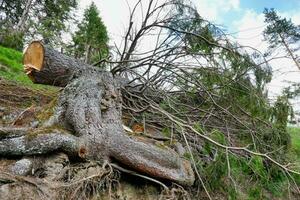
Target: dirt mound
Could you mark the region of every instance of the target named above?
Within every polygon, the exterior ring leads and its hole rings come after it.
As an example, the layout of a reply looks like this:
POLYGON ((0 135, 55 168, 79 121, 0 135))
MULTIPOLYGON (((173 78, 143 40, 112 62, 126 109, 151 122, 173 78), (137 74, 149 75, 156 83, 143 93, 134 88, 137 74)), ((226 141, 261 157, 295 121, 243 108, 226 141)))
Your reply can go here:
POLYGON ((29 118, 32 118, 33 114, 37 111, 42 107, 48 104, 57 94, 57 89, 52 89, 48 92, 46 88, 44 89, 34 89, 29 87, 23 86, 19 83, 14 82, 5 80, 0 78, 0 126, 20 125, 25 123, 30 124, 29 118))

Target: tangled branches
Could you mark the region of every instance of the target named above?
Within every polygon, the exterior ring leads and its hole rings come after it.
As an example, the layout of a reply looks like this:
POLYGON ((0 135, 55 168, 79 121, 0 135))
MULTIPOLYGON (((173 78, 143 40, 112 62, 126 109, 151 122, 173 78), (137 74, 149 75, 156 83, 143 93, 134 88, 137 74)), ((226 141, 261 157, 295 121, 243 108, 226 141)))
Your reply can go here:
MULTIPOLYGON (((282 109, 286 104, 272 106, 267 98, 266 84, 270 81, 272 76, 271 69, 262 53, 250 47, 243 47, 229 40, 222 30, 202 18, 189 2, 178 0, 171 0, 161 3, 157 1, 149 0, 146 7, 138 0, 130 14, 129 25, 121 47, 116 49, 116 61, 105 61, 111 65, 113 73, 125 77, 129 83, 127 87, 123 87, 123 110, 138 122, 146 124, 166 133, 171 142, 177 140, 183 142, 188 150, 186 156, 192 160, 199 180, 205 188, 199 172, 199 162, 205 160, 209 163, 216 160, 220 153, 225 155, 226 165, 228 169, 227 175, 232 182, 234 181, 231 175, 230 157, 235 155, 249 159, 256 156, 261 157, 266 166, 273 165, 278 167, 289 177, 300 172, 286 164, 281 164, 286 161, 285 153, 289 145, 289 136, 286 129, 288 113, 288 109, 282 109), (139 6, 143 12, 142 21, 137 22, 139 6)), ((208 190, 204 189, 209 197, 208 190)))
MULTIPOLYGON (((102 166, 96 165, 82 166, 86 169, 84 175, 77 172, 78 168, 68 170, 71 175, 63 176, 69 182, 59 186, 70 191, 62 198, 86 198, 105 187, 110 191, 113 184, 118 184, 118 175, 113 172, 112 168, 156 183, 164 189, 162 198, 176 198, 177 195, 187 199, 189 198, 185 190, 179 185, 171 189, 162 181, 154 178, 168 179, 184 185, 179 176, 186 165, 182 157, 190 160, 198 179, 195 187, 191 189, 201 193, 200 186, 204 187, 204 192, 210 200, 210 192, 221 182, 229 181, 235 191, 239 189, 238 176, 256 176, 266 182, 270 180, 274 174, 286 177, 290 188, 290 180, 294 181, 294 174, 300 175, 299 171, 288 163, 285 154, 290 143, 286 128, 289 109, 284 101, 271 105, 267 98, 266 84, 271 81, 271 70, 263 55, 252 48, 240 46, 229 40, 222 30, 202 18, 189 2, 181 0, 168 0, 164 2, 149 0, 147 6, 139 0, 130 13, 129 25, 120 48, 115 48, 114 60, 102 60, 95 64, 108 64, 114 77, 108 72, 104 72, 88 66, 82 70, 79 65, 73 64, 78 70, 77 77, 69 74, 73 82, 66 87, 55 118, 58 123, 65 120, 65 124, 73 128, 77 136, 64 134, 62 139, 57 139, 59 150, 70 149, 79 154, 79 158, 101 158, 122 163, 128 167, 146 174, 141 174, 111 163, 102 166), (142 133, 146 136, 162 140, 159 145, 146 145, 124 134, 121 118, 121 103, 123 108, 123 116, 143 125, 142 133), (164 134, 159 137, 147 134, 148 127, 164 134), (166 145, 178 149, 177 153, 159 148, 166 145), (78 137, 86 139, 88 145, 83 146, 77 141, 78 137), (115 81, 119 76, 122 83, 119 91, 119 82, 115 81), (141 18, 138 14, 138 9, 142 11, 141 18), (181 151, 179 143, 185 147, 181 151), (104 130, 102 136, 98 131, 104 130), (103 158, 98 152, 103 152, 103 158), (123 95, 116 95, 116 91, 123 95), (97 144, 95 138, 100 140, 97 144), (143 19, 139 22, 136 18, 143 19)), ((38 141, 56 137, 56 132, 37 137, 38 141)), ((4 141, 15 141, 11 146, 20 145, 20 141, 7 139, 4 141)), ((186 180, 190 180, 188 186, 194 183, 194 175, 186 180)), ((29 140, 26 147, 36 146, 29 140)), ((15 151, 12 155, 20 155, 24 152, 15 151)), ((61 82, 66 84, 67 79, 63 78, 61 82)), ((18 130, 14 134, 21 137, 18 130)), ((47 148, 45 152, 56 150, 47 148)), ((188 172, 192 171, 188 164, 188 172)), ((57 77, 53 76, 56 83, 57 77)))

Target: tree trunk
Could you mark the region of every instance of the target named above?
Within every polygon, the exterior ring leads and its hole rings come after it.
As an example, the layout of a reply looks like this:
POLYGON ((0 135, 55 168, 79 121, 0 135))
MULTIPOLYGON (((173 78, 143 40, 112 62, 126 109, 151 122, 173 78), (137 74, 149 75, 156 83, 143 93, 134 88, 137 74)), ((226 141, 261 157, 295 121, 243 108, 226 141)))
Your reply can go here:
POLYGON ((294 62, 299 70, 300 70, 300 65, 297 59, 287 43, 284 38, 281 34, 279 34, 280 38, 281 38, 282 42, 284 45, 288 53, 291 57, 294 62))
POLYGON ((91 51, 91 45, 87 44, 86 43, 85 57, 84 61, 86 62, 84 63, 90 63, 91 51))
POLYGON ((24 54, 23 58, 24 70, 31 80, 35 83, 57 86, 64 87, 69 83, 73 76, 75 74, 79 71, 92 70, 97 70, 97 68, 84 63, 80 61, 62 54, 55 50, 47 47, 42 44, 42 43, 38 41, 34 41, 28 46, 24 54))
POLYGON ((60 97, 54 114, 46 124, 42 130, 43 134, 36 134, 28 140, 20 132, 20 130, 14 130, 17 136, 21 135, 19 138, 6 138, 0 142, 0 155, 28 155, 44 153, 59 149, 73 156, 76 155, 82 158, 97 160, 106 160, 110 162, 115 161, 129 168, 153 177, 170 180, 183 185, 192 185, 194 181, 194 174, 188 161, 180 158, 178 154, 172 150, 166 147, 162 148, 132 138, 125 134, 122 123, 122 110, 121 85, 110 73, 86 64, 64 55, 52 49, 45 47, 42 43, 35 41, 30 44, 25 52, 23 61, 26 72, 33 82, 38 83, 65 87, 60 97), (54 128, 54 133, 51 127, 57 127, 59 126, 73 133, 72 134, 60 133, 54 128))
POLYGON ((16 29, 15 29, 17 33, 23 32, 22 33, 26 30, 24 30, 25 28, 25 24, 28 18, 29 12, 32 6, 32 1, 34 0, 27 0, 21 17, 17 25, 16 24, 16 29))

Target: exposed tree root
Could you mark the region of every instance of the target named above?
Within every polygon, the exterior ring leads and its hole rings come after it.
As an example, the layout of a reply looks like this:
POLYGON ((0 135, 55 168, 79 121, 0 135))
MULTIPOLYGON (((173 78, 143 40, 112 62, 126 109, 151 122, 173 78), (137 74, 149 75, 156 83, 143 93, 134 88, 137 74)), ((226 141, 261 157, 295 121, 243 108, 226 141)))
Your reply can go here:
POLYGON ((27 128, 23 128, 7 127, 0 127, 0 139, 5 139, 18 137, 26 135, 29 131, 31 129, 27 128))
MULTIPOLYGON (((40 128, 36 130, 28 130, 26 136, 21 130, 13 129, 9 130, 17 136, 21 137, 5 138, 0 141, 0 155, 8 156, 19 155, 30 155, 45 154, 54 151, 61 151, 65 152, 70 156, 76 156, 85 159, 98 161, 101 160, 115 160, 127 167, 138 172, 160 179, 165 179, 176 182, 183 185, 192 185, 194 181, 194 174, 189 161, 182 158, 174 151, 166 147, 161 147, 134 139, 126 135, 122 122, 122 103, 120 83, 108 72, 102 71, 97 68, 86 65, 59 53, 55 50, 46 48, 39 42, 32 42, 27 49, 32 50, 32 48, 43 49, 40 53, 44 54, 42 61, 37 62, 40 66, 31 67, 29 75, 36 83, 51 84, 57 84, 60 86, 66 86, 59 97, 56 109, 52 117, 40 128), (73 135, 54 127, 61 127, 66 130, 70 130, 73 135)), ((25 53, 24 62, 26 69, 36 63, 30 63, 36 55, 29 52, 25 53)), ((3 131, 3 135, 8 135, 9 129, 3 131)))
POLYGON ((0 154, 4 156, 36 155, 43 154, 52 152, 58 150, 64 151, 70 155, 76 155, 79 151, 79 142, 78 138, 70 134, 68 134, 58 129, 48 130, 42 129, 38 131, 24 128, 1 128, 0 133, 4 135, 2 136, 7 138, 0 140, 0 154))
MULTIPOLYGON (((164 184, 154 179, 120 167, 118 165, 105 162, 104 163, 96 162, 83 162, 85 163, 72 164, 64 166, 59 177, 57 175, 46 173, 46 176, 38 177, 34 174, 30 176, 20 176, 4 172, 0 173, 0 197, 4 197, 1 199, 7 199, 8 195, 11 199, 18 198, 19 194, 10 193, 15 189, 9 189, 17 186, 18 190, 31 194, 34 199, 79 199, 84 200, 93 198, 97 198, 101 199, 105 197, 113 199, 119 199, 121 194, 119 194, 121 185, 124 184, 120 178, 120 171, 149 181, 149 184, 145 184, 145 189, 149 187, 153 187, 157 188, 156 197, 160 196, 160 199, 168 199, 172 200, 179 199, 190 199, 188 193, 179 185, 174 184, 171 186, 163 186, 164 184), (162 186, 162 190, 158 189, 157 185, 162 186), (56 180, 49 177, 58 177, 56 180), (152 186, 151 182, 155 184, 152 186)), ((126 191, 123 195, 125 195, 122 199, 126 199, 126 195, 126 191)), ((46 170, 47 166, 40 166, 46 170)), ((140 191, 139 186, 136 192, 140 191)), ((55 161, 51 159, 51 163, 55 161)))

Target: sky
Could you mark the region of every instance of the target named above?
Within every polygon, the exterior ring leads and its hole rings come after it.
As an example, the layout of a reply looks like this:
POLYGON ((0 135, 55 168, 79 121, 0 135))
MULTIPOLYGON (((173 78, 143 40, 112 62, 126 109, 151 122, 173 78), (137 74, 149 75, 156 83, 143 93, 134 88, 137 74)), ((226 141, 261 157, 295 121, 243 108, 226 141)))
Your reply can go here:
MULTIPOLYGON (((264 8, 274 8, 278 11, 279 15, 290 19, 296 24, 300 24, 300 0, 191 0, 197 8, 202 17, 222 27, 226 32, 231 34, 233 40, 237 41, 240 45, 250 46, 255 48, 262 52, 267 50, 268 43, 264 41, 262 33, 265 27, 263 12, 264 8)), ((111 43, 119 43, 124 33, 125 29, 128 25, 129 8, 137 0, 93 0, 100 12, 102 18, 107 27, 111 43)), ((273 78, 272 82, 268 84, 269 96, 271 100, 274 100, 284 87, 288 86, 287 81, 300 82, 300 72, 291 60, 285 59, 277 60, 270 63, 273 69, 273 78)), ((79 7, 78 16, 82 15, 83 10, 93 1, 91 0, 79 0, 79 7)), ((292 102, 300 112, 300 106, 296 106, 300 103, 300 99, 292 102)))

